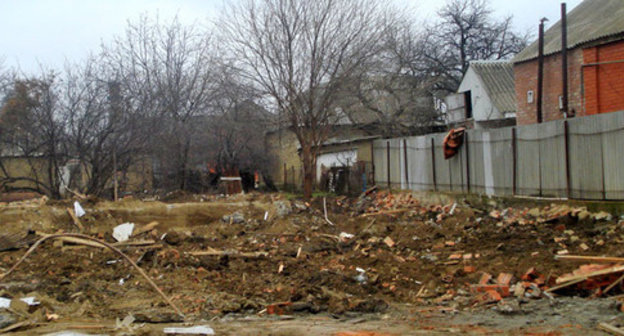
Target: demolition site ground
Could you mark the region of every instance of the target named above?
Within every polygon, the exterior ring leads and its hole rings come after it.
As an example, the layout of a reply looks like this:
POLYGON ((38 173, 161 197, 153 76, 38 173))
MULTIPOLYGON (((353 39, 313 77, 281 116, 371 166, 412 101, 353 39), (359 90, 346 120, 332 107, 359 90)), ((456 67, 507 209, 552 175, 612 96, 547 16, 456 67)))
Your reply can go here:
POLYGON ((21 335, 46 334, 70 331, 81 334, 162 335, 166 327, 210 326, 217 335, 405 335, 456 334, 547 335, 600 335, 610 329, 615 334, 624 323, 622 272, 624 226, 617 214, 561 203, 511 202, 454 195, 395 193, 373 190, 358 197, 318 197, 307 203, 285 194, 251 194, 226 197, 202 195, 184 195, 156 200, 126 199, 114 202, 78 198, 67 202, 38 199, 0 204, 0 268, 0 296, 10 303, 0 310, 0 331, 21 335), (173 304, 169 304, 128 261, 97 243, 85 246, 86 239, 59 237, 42 242, 16 269, 9 271, 39 238, 65 232, 77 232, 114 245, 135 262, 173 304), (111 233, 121 223, 135 223, 130 239, 118 242, 111 233), (74 201, 78 201, 87 214, 74 218, 74 201), (578 256, 608 256, 607 261, 574 259, 578 256), (35 298, 29 305, 20 300, 28 297, 35 298))

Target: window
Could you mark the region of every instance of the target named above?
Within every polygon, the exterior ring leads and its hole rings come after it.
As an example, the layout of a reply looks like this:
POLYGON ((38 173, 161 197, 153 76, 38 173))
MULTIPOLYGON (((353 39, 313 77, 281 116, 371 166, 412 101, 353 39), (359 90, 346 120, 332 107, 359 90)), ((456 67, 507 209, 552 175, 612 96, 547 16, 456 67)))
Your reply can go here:
POLYGON ((464 99, 465 115, 465 119, 470 119, 473 117, 472 110, 471 95, 471 91, 468 91, 464 92, 464 99))

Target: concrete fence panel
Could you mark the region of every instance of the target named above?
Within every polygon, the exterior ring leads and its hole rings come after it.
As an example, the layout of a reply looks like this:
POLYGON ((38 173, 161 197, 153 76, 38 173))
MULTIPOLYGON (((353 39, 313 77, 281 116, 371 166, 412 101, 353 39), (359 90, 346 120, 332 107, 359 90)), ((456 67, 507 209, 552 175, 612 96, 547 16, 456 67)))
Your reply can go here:
POLYGON ((387 140, 390 145, 390 181, 392 189, 400 189, 402 186, 401 182, 403 178, 401 174, 402 168, 402 162, 401 158, 402 154, 402 148, 401 144, 403 139, 397 138, 387 140))
POLYGON ((483 143, 484 147, 484 151, 489 150, 490 161, 491 165, 483 174, 491 174, 492 185, 486 187, 496 195, 513 195, 513 159, 512 134, 509 128, 486 130, 483 135, 487 134, 489 141, 483 143))
POLYGON ((517 126, 517 187, 516 185, 517 194, 529 196, 541 196, 540 160, 540 137, 538 129, 532 126, 517 126))
POLYGON ((434 189, 433 182, 432 166, 431 143, 428 137, 420 136, 422 137, 411 137, 406 139, 408 160, 407 161, 408 165, 409 189, 420 191, 434 189))
POLYGON ((486 193, 485 174, 484 149, 483 130, 472 130, 468 132, 468 140, 465 144, 468 150, 469 162, 469 171, 470 191, 476 193, 482 194, 486 193))
POLYGON ((482 130, 468 130, 466 140, 456 156, 445 161, 442 146, 445 133, 432 134, 424 136, 379 140, 374 141, 375 178, 379 186, 417 190, 462 191, 504 196, 516 194, 520 195, 562 198, 624 200, 624 112, 618 112, 531 125, 482 130))
POLYGON ((452 174, 448 160, 445 160, 443 152, 443 139, 446 134, 434 134, 430 136, 433 138, 434 144, 434 150, 436 173, 436 179, 437 189, 443 191, 448 191, 452 190, 452 186, 451 175, 452 174))
POLYGON ((604 195, 606 199, 624 199, 624 113, 620 112, 616 113, 610 113, 599 116, 602 123, 602 138, 603 160, 603 165, 605 189, 604 195))
POLYGON ((382 186, 388 186, 387 175, 387 153, 386 140, 375 140, 373 143, 373 154, 374 174, 374 178, 377 185, 382 186))
POLYGON ((593 117, 569 120, 570 169, 571 189, 570 195, 572 198, 587 199, 602 199, 604 195, 603 164, 603 159, 602 124, 598 118, 593 117))
POLYGON ((554 121, 534 126, 539 131, 540 141, 540 172, 542 191, 542 196, 549 197, 567 197, 565 154, 565 149, 564 126, 563 121, 554 121))

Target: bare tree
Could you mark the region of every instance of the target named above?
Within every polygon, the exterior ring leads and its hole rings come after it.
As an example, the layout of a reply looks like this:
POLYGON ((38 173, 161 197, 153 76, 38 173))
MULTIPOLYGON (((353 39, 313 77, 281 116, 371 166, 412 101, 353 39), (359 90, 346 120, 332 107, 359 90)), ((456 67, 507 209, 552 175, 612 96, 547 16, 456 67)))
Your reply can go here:
POLYGON ((213 164, 222 171, 240 170, 248 172, 261 171, 265 173, 268 166, 269 159, 264 147, 264 133, 275 117, 255 101, 260 98, 257 91, 248 83, 241 80, 235 70, 228 66, 223 66, 219 73, 216 90, 216 96, 212 103, 214 114, 207 119, 207 128, 211 132, 204 132, 200 147, 208 154, 207 161, 213 164))
POLYGON ((382 1, 368 0, 328 0, 308 1, 286 0, 248 0, 237 6, 232 6, 220 22, 224 39, 227 43, 233 60, 248 80, 252 81, 263 93, 271 96, 279 112, 286 117, 300 144, 304 175, 304 196, 310 198, 314 182, 316 159, 320 146, 327 137, 335 114, 332 107, 339 97, 338 93, 349 83, 354 72, 359 72, 380 50, 379 42, 387 26, 385 13, 381 10, 388 4, 382 1))
POLYGON ((383 39, 383 48, 381 53, 375 57, 375 62, 364 71, 354 75, 358 78, 352 81, 340 106, 349 117, 351 122, 356 126, 372 134, 386 136, 409 135, 425 133, 431 130, 435 125, 437 115, 432 103, 432 93, 436 79, 419 69, 414 67, 414 55, 420 52, 418 28, 410 18, 402 17, 395 20, 393 25, 388 28, 383 39))
POLYGON ((4 177, 3 183, 4 187, 11 183, 22 181, 29 182, 33 190, 44 193, 56 198, 60 197, 60 185, 58 177, 66 155, 64 125, 66 121, 63 115, 58 113, 59 99, 57 84, 59 80, 57 72, 42 69, 38 77, 20 78, 14 77, 12 87, 6 96, 0 112, 0 134, 4 150, 10 152, 9 156, 23 158, 27 163, 25 168, 31 171, 27 173, 23 172, 16 176, 0 161, 0 168, 4 177))
POLYGON ((492 11, 487 0, 450 0, 438 13, 439 22, 428 27, 424 34, 420 34, 419 39, 410 43, 417 48, 408 48, 404 50, 411 60, 413 68, 423 73, 427 73, 435 78, 435 88, 451 92, 456 91, 462 78, 466 71, 471 60, 496 60, 509 58, 520 51, 527 45, 530 34, 521 34, 513 30, 511 16, 505 17, 499 20, 492 16, 492 11))
POLYGON ((120 86, 127 112, 144 116, 144 122, 150 124, 151 154, 158 158, 164 176, 172 175, 178 188, 186 189, 193 137, 200 130, 196 121, 198 116, 210 113, 210 101, 214 92, 212 70, 215 59, 210 37, 192 26, 183 26, 176 19, 167 26, 144 17, 137 23, 129 23, 124 37, 119 37, 109 46, 103 46, 103 56, 120 86))
POLYGON ((101 195, 111 183, 114 175, 118 171, 125 171, 128 167, 142 158, 146 151, 146 145, 149 134, 149 129, 145 127, 143 118, 139 114, 125 113, 123 99, 120 95, 118 83, 113 80, 103 79, 99 76, 107 78, 105 70, 100 67, 99 59, 91 58, 80 64, 70 64, 66 66, 63 84, 60 88, 62 113, 66 115, 67 124, 65 125, 69 155, 79 162, 81 171, 86 174, 86 184, 83 191, 89 194, 101 195))

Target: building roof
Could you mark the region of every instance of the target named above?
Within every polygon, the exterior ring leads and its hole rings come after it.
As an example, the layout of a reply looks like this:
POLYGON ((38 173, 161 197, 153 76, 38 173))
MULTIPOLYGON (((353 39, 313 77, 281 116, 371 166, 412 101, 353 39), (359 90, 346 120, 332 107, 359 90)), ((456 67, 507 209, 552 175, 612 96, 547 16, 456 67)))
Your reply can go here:
POLYGON ((516 102, 514 80, 513 65, 508 61, 471 61, 469 67, 479 76, 492 103, 498 110, 501 113, 516 111, 516 102))
MULTIPOLYGON (((567 23, 568 27, 567 36, 568 49, 572 49, 583 44, 620 35, 624 37, 624 1, 620 0, 585 0, 567 14, 567 23)), ((560 20, 547 30, 544 35, 544 55, 549 55, 561 51, 561 22, 560 20)), ((512 61, 513 63, 524 62, 538 57, 538 41, 535 41, 515 56, 512 61)))

